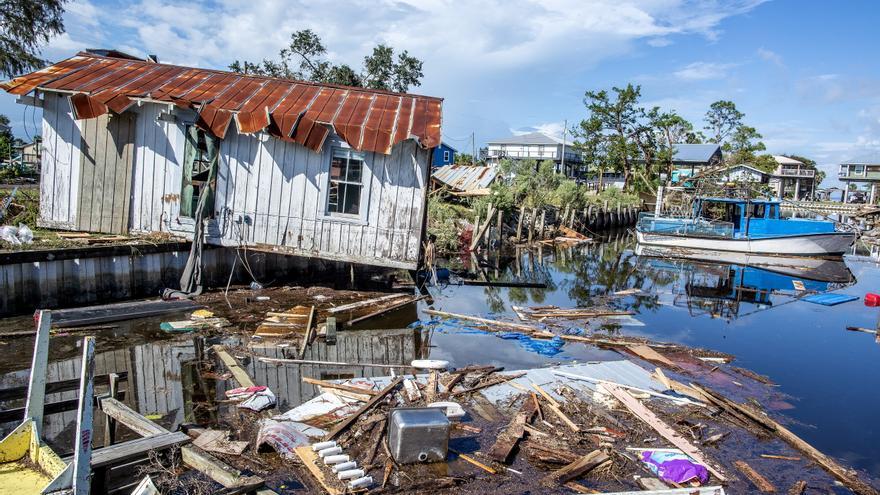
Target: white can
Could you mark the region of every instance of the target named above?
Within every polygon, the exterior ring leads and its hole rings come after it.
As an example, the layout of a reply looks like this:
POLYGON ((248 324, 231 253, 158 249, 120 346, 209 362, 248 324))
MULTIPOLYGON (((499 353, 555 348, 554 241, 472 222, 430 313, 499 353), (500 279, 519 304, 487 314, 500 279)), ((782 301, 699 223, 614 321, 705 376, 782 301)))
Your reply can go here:
POLYGON ((357 468, 357 462, 353 461, 348 461, 350 462, 346 462, 334 465, 332 468, 333 471, 337 473, 357 468))
POLYGON ((338 473, 338 477, 340 480, 353 479, 364 477, 365 471, 361 469, 354 469, 350 470, 343 471, 338 473))
POLYGON ((366 476, 350 481, 347 487, 352 490, 362 488, 366 488, 373 484, 373 478, 370 476, 366 476))
POLYGON ((335 455, 342 454, 342 448, 338 446, 334 446, 320 450, 317 454, 322 458, 331 455, 335 455))
POLYGON ((329 441, 327 442, 322 442, 316 443, 311 446, 313 451, 317 452, 328 448, 334 447, 338 446, 337 445, 335 441, 329 441))
POLYGON ((325 465, 333 465, 341 463, 348 462, 350 459, 348 455, 333 455, 323 458, 325 465))

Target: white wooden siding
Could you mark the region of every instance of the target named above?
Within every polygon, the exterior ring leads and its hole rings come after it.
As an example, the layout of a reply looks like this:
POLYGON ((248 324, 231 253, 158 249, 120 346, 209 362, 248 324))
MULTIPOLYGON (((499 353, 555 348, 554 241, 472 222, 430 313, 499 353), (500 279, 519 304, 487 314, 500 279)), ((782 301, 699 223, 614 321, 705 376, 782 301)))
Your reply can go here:
POLYGON ((79 186, 80 156, 80 122, 74 121, 67 96, 48 92, 44 97, 43 105, 41 178, 40 185, 40 225, 59 228, 74 228, 77 212, 77 200, 75 196, 79 186))
MULTIPOLYGON (((209 243, 230 246, 246 245, 291 254, 398 268, 415 268, 419 252, 430 150, 421 149, 414 141, 408 140, 395 146, 391 155, 365 153, 361 210, 358 218, 328 215, 326 207, 331 152, 334 147, 348 146, 332 133, 320 154, 296 144, 282 141, 263 134, 239 135, 233 125, 221 143, 214 217, 207 230, 209 243)), ((169 111, 169 105, 146 103, 128 110, 137 114, 130 212, 130 224, 132 233, 167 232, 191 238, 193 220, 179 216, 185 123, 195 121, 194 113, 175 109, 177 122, 159 120, 161 113, 169 111)), ((74 220, 79 169, 79 125, 72 118, 66 97, 47 94, 44 112, 44 151, 41 193, 41 223, 58 228, 71 228, 74 220)))

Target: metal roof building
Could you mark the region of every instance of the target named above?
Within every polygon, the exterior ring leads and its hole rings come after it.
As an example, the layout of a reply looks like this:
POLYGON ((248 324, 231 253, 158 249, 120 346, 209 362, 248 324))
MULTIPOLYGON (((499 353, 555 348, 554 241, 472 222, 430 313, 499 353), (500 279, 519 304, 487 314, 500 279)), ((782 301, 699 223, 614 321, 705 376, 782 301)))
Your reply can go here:
POLYGON ((432 179, 441 184, 450 188, 454 195, 465 196, 472 196, 485 195, 489 194, 489 188, 492 182, 496 179, 498 172, 496 166, 477 166, 449 165, 436 169, 432 175, 432 179))
POLYGON ((43 109, 40 225, 59 229, 126 234, 164 232, 191 239, 197 236, 210 244, 267 250, 278 253, 399 268, 414 269, 418 264, 432 148, 441 143, 441 98, 249 75, 156 63, 152 61, 84 52, 38 71, 5 82, 0 87, 43 109))
POLYGON ((711 165, 714 163, 720 163, 721 159, 721 147, 717 144, 694 144, 678 143, 673 145, 673 163, 679 165, 711 165))

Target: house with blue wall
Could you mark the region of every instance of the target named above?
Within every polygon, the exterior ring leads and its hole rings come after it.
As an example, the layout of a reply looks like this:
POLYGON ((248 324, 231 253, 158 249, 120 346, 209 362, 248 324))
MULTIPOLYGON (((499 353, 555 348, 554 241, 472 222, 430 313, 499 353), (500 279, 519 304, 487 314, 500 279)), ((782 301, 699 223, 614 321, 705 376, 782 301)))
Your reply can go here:
POLYGON ((433 167, 439 167, 452 164, 454 163, 454 159, 456 150, 444 142, 440 142, 442 143, 434 149, 432 164, 433 167))

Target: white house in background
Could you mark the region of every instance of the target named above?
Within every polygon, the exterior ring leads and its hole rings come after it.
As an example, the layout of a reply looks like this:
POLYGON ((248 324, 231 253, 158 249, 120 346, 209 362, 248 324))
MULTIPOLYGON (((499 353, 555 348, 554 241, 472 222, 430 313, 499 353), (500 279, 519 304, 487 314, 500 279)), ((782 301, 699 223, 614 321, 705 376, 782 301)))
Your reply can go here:
POLYGON ((496 163, 503 159, 532 159, 538 161, 550 160, 555 163, 557 172, 563 173, 569 177, 575 177, 580 175, 582 171, 583 159, 582 153, 575 149, 570 139, 564 140, 538 131, 526 134, 518 135, 490 140, 487 144, 487 162, 496 163))
POLYGON ((767 182, 769 174, 747 164, 738 164, 727 168, 726 175, 723 179, 723 181, 736 182, 746 182, 758 184, 767 182))

